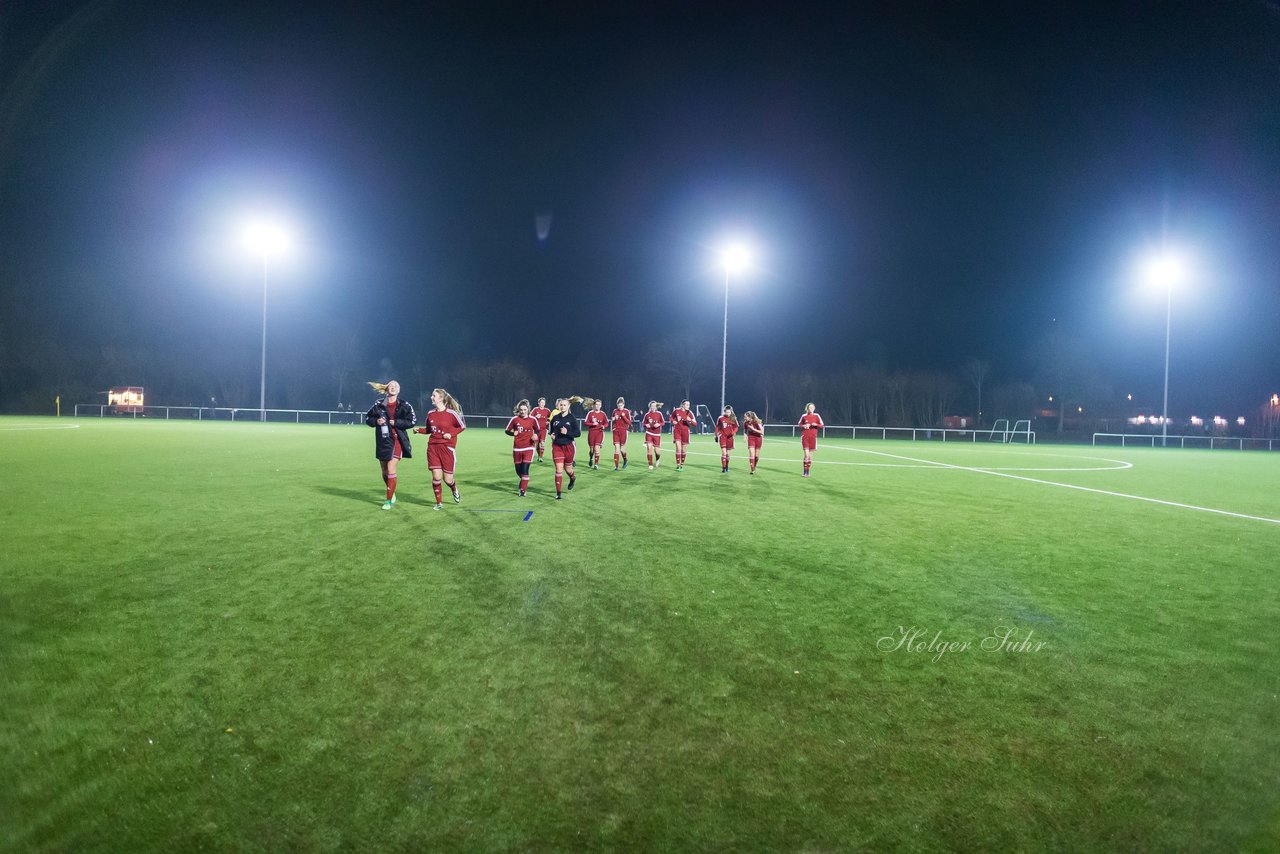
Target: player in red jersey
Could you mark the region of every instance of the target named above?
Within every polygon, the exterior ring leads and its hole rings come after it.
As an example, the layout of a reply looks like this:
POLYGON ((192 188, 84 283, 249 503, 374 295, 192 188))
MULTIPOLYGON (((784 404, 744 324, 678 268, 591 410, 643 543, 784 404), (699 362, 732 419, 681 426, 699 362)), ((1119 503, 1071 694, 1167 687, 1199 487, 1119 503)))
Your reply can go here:
POLYGON ((649 401, 648 410, 643 417, 642 424, 644 431, 644 442, 650 472, 660 463, 660 455, 661 430, 666 421, 665 417, 660 410, 663 404, 656 401, 649 401))
POLYGON ((516 472, 519 479, 519 496, 525 497, 529 482, 529 474, 539 430, 537 421, 530 416, 530 407, 528 399, 522 399, 517 405, 505 430, 506 434, 513 437, 513 458, 516 472))
POLYGON ((626 446, 627 436, 633 421, 630 411, 625 407, 625 398, 619 397, 616 402, 616 409, 611 413, 612 437, 614 448, 614 470, 619 471, 619 460, 621 460, 621 468, 625 469, 627 462, 626 446))
POLYGON ((811 402, 805 405, 805 413, 797 423, 801 429, 802 447, 804 455, 803 466, 803 477, 809 477, 813 451, 816 447, 818 432, 825 427, 821 417, 817 414, 815 405, 811 402))
POLYGON ((725 406, 723 414, 716 422, 715 434, 721 449, 722 457, 722 473, 728 473, 730 454, 734 447, 734 437, 738 431, 739 427, 738 421, 731 406, 725 406))
POLYGON ((458 434, 466 429, 460 405, 448 392, 440 388, 435 388, 430 399, 435 408, 426 415, 426 427, 414 431, 420 433, 429 433, 428 448, 428 465, 431 472, 436 503, 434 509, 442 509, 442 480, 450 487, 455 503, 461 503, 461 498, 455 481, 456 447, 458 434))
POLYGON ((416 422, 416 415, 411 404, 398 398, 400 384, 393 379, 384 384, 370 381, 369 385, 384 396, 373 405, 366 415, 366 423, 375 429, 375 456, 380 462, 387 495, 381 509, 390 510, 394 506, 397 480, 397 466, 399 459, 412 457, 408 432, 416 422))
POLYGON ((570 402, 581 402, 581 398, 557 399, 557 411, 552 415, 549 425, 553 443, 552 451, 555 468, 556 499, 560 501, 563 475, 567 473, 569 478, 568 489, 573 490, 576 480, 574 469, 574 463, 576 452, 574 441, 580 434, 580 427, 577 420, 570 412, 570 402))
POLYGON ((590 467, 594 470, 598 470, 601 450, 604 438, 604 431, 609 422, 608 418, 602 410, 602 401, 598 399, 589 400, 589 410, 583 422, 588 429, 589 461, 590 467))
POLYGON ((546 407, 546 397, 539 397, 537 401, 538 405, 530 411, 530 415, 538 421, 539 431, 536 444, 537 458, 538 463, 543 463, 545 440, 552 411, 546 407))
POLYGON ((743 427, 746 434, 749 459, 750 474, 754 474, 756 469, 764 434, 764 426, 759 417, 754 411, 748 411, 744 414, 743 427))
POLYGON ((690 428, 696 426, 697 418, 690 409, 690 400, 684 400, 671 416, 673 442, 675 447, 676 461, 676 471, 682 471, 686 457, 686 448, 690 441, 690 428))

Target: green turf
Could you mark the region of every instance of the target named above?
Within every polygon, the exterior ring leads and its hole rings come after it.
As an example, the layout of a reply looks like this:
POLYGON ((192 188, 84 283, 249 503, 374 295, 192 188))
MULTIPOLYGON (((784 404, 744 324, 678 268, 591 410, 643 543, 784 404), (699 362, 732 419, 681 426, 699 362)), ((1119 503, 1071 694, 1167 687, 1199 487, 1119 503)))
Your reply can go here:
POLYGON ((577 490, 551 501, 551 465, 534 466, 531 496, 519 500, 506 436, 473 428, 459 442, 461 505, 435 512, 423 455, 402 464, 398 505, 387 513, 368 428, 105 420, 0 419, 0 850, 339 848, 581 850, 1274 850, 1280 843, 1280 524, 1065 488, 1061 483, 1280 520, 1280 453, 858 441, 820 447, 814 478, 801 479, 797 440, 767 438, 760 473, 749 477, 742 447, 728 476, 705 438, 679 474, 669 444, 661 469, 648 473, 634 435, 628 471, 580 471, 577 490), (962 644, 949 652, 895 648, 899 627, 962 644), (1002 625, 1033 645, 1018 652, 980 648, 1002 625))

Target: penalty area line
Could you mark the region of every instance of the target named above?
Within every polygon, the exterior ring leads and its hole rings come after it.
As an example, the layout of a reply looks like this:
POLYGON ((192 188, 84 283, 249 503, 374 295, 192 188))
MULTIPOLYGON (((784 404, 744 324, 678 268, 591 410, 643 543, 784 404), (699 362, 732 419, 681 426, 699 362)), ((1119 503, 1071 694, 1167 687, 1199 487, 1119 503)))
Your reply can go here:
POLYGON ((1012 474, 1007 472, 918 459, 870 450, 858 449, 865 453, 913 462, 930 462, 936 466, 996 476, 1033 483, 1060 487, 1073 490, 1151 503, 1166 506, 1280 525, 1280 519, 1257 516, 1143 496, 1124 493, 1012 474))

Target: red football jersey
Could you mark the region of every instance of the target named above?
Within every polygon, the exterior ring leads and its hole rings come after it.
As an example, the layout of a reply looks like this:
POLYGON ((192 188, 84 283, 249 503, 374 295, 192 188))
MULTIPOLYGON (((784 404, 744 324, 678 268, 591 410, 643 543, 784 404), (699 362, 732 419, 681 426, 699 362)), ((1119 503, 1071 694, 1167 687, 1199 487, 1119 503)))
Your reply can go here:
POLYGON ((663 425, 667 422, 661 411, 650 411, 645 413, 642 420, 642 426, 647 434, 660 435, 663 425))
POLYGON ((807 413, 801 417, 797 425, 806 430, 816 430, 825 427, 820 415, 816 413, 807 413))
POLYGON ((671 420, 674 425, 682 425, 691 428, 695 427, 697 423, 697 418, 691 410, 686 410, 678 407, 672 414, 671 420))
POLYGON ((545 407, 536 407, 530 411, 530 416, 537 421, 539 430, 544 433, 547 429, 552 412, 551 410, 545 407))
POLYGON ((589 429, 596 430, 602 430, 608 425, 608 419, 604 412, 592 409, 586 415, 584 421, 585 426, 589 429))
POLYGON ((459 413, 451 409, 440 410, 432 409, 426 416, 427 425, 430 431, 429 444, 434 445, 442 444, 451 447, 456 447, 458 434, 466 429, 465 423, 459 413), (446 433, 450 434, 449 438, 444 437, 446 433))
POLYGON ((734 436, 738 431, 738 425, 732 421, 726 416, 721 416, 716 423, 716 434, 717 438, 722 435, 734 436))
POLYGON ((513 449, 518 450, 532 448, 536 443, 539 428, 536 419, 529 417, 522 418, 516 415, 509 422, 505 430, 513 436, 513 449))
POLYGON ((748 421, 743 421, 743 430, 750 436, 755 436, 762 437, 764 434, 764 428, 763 423, 756 423, 748 421))
POLYGON ((632 423, 632 418, 629 411, 621 408, 616 408, 612 414, 612 421, 614 429, 629 430, 632 423))

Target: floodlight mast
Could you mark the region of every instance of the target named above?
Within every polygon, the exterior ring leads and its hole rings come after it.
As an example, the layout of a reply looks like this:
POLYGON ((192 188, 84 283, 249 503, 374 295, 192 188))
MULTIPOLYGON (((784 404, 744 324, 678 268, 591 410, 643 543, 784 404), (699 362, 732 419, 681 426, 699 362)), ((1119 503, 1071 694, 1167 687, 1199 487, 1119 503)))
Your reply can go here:
POLYGON ((1167 446, 1169 368, 1170 356, 1171 322, 1172 286, 1166 288, 1167 305, 1166 310, 1166 337, 1162 418, 1162 448, 1167 446))
POLYGON ((267 323, 267 299, 270 261, 272 257, 283 255, 289 248, 291 241, 289 235, 280 224, 262 220, 250 222, 245 228, 244 234, 245 241, 249 248, 260 257, 262 266, 262 281, 263 297, 260 387, 260 420, 266 422, 265 396, 267 323))
POLYGON ((1149 284, 1164 288, 1166 292, 1166 335, 1162 419, 1162 446, 1167 446, 1169 373, 1170 359, 1172 294, 1174 287, 1186 278, 1187 271, 1185 259, 1175 251, 1162 247, 1160 251, 1149 256, 1145 263, 1145 276, 1149 284))
POLYGON ((731 244, 721 252, 722 261, 725 271, 724 306, 724 317, 722 347, 722 376, 719 414, 723 414, 725 406, 726 394, 727 359, 727 327, 730 280, 732 274, 742 272, 751 264, 751 252, 744 244, 731 244))

